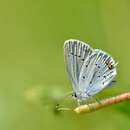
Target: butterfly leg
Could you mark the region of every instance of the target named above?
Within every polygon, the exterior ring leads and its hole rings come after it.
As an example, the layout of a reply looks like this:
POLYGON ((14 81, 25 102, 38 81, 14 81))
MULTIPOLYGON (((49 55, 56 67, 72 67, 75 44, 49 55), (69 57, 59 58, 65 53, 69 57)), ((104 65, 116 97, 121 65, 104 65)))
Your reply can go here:
POLYGON ((77 99, 77 106, 80 106, 81 104, 81 100, 79 99, 77 99))
POLYGON ((86 100, 86 104, 89 104, 93 102, 93 97, 91 96, 86 100))
POLYGON ((101 104, 100 100, 95 96, 88 95, 89 97, 87 101, 87 104, 89 104, 93 102, 99 102, 97 103, 101 104))
POLYGON ((97 101, 100 105, 101 103, 98 97, 94 96, 93 99, 94 99, 96 103, 97 101))

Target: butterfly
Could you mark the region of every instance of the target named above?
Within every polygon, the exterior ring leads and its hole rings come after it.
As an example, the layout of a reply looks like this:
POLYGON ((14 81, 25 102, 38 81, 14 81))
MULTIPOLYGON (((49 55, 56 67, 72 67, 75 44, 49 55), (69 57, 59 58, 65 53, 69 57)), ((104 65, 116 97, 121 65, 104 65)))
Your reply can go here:
POLYGON ((87 99, 95 95, 111 84, 117 73, 116 68, 117 63, 115 63, 115 62, 111 55, 99 49, 94 49, 89 45, 79 40, 71 39, 64 41, 64 52, 65 62, 68 74, 70 79, 72 83, 73 89, 73 94, 75 98, 79 101, 82 101, 87 99))

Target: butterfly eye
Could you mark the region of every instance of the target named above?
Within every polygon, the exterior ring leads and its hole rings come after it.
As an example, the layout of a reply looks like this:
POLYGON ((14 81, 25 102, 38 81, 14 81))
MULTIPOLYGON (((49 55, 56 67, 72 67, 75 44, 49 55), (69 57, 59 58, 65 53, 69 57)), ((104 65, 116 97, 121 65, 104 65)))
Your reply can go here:
POLYGON ((72 97, 75 97, 76 99, 77 95, 75 91, 72 95, 72 97))
POLYGON ((74 93, 74 96, 77 97, 77 95, 78 94, 74 93))

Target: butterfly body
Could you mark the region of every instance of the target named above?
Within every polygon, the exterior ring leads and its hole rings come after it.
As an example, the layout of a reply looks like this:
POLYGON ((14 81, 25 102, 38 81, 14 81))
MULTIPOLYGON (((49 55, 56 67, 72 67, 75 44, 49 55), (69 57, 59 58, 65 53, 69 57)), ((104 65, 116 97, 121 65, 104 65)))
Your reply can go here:
POLYGON ((74 92, 75 98, 82 101, 82 100, 86 100, 87 98, 96 94, 105 88, 113 80, 116 74, 116 65, 114 59, 107 53, 99 49, 94 49, 87 44, 81 41, 73 39, 71 39, 64 42, 64 50, 65 60, 67 71, 71 80, 74 92))

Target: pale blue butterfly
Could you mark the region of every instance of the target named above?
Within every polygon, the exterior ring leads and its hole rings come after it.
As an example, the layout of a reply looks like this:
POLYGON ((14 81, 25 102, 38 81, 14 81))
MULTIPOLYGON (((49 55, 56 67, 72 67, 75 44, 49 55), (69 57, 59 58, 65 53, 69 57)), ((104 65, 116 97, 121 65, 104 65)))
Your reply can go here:
POLYGON ((85 100, 92 96, 93 96, 108 86, 112 82, 116 75, 117 74, 116 69, 116 65, 117 65, 111 55, 99 49, 94 49, 87 44, 81 41, 73 39, 70 39, 65 41, 64 46, 65 64, 66 62, 67 71, 71 80, 73 88, 73 95, 75 95, 75 98, 79 101, 85 100))

